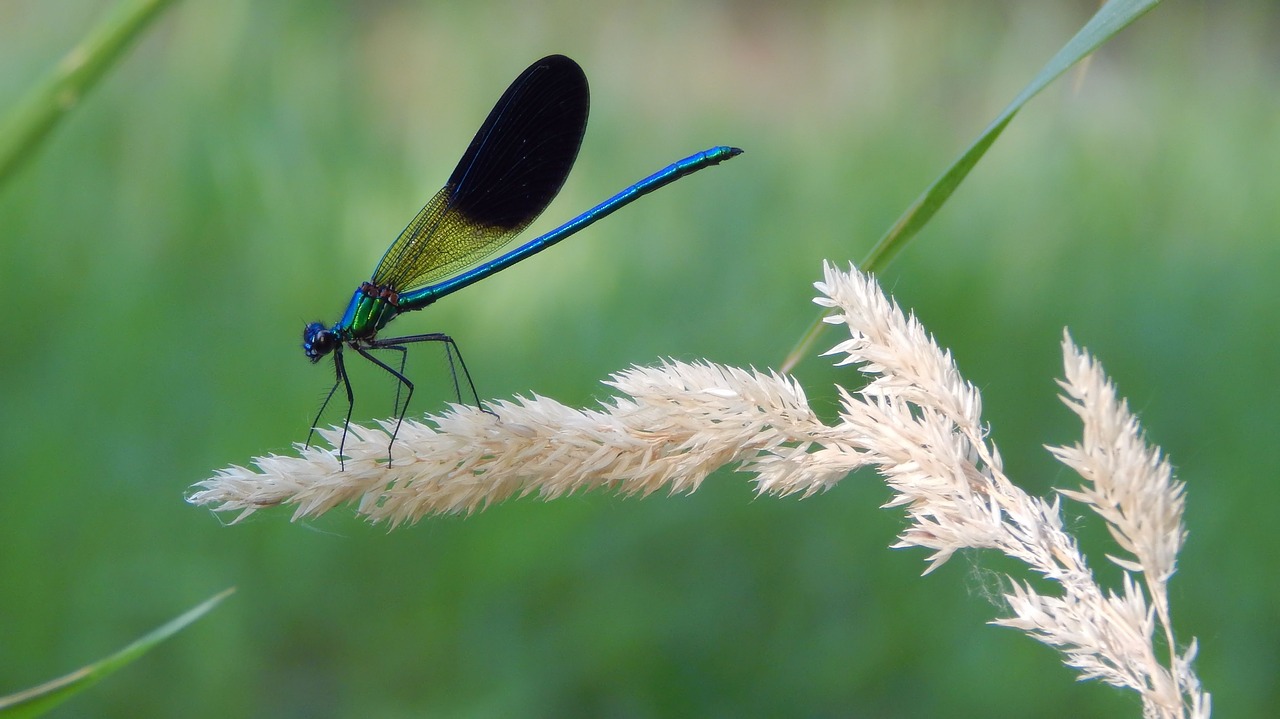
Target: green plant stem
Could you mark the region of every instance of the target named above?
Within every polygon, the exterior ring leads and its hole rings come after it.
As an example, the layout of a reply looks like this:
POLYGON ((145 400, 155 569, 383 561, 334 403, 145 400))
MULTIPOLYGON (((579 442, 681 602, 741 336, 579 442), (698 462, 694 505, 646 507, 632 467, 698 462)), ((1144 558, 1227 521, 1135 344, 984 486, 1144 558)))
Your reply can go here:
MULTIPOLYGON (((925 226, 959 186, 1021 108, 1045 87, 1116 34, 1155 6, 1161 0, 1110 0, 1052 57, 1033 79, 958 158, 916 199, 881 238, 858 266, 865 271, 875 273, 881 271, 904 246, 925 226)), ((824 325, 820 313, 784 360, 779 369, 784 373, 790 372, 801 360, 809 355, 824 325)))
POLYGON ((28 92, 0 123, 0 187, 4 184, 16 170, 40 145, 42 141, 64 116, 77 106, 88 91, 112 65, 129 45, 172 0, 134 0, 120 5, 56 65, 46 78, 28 92))

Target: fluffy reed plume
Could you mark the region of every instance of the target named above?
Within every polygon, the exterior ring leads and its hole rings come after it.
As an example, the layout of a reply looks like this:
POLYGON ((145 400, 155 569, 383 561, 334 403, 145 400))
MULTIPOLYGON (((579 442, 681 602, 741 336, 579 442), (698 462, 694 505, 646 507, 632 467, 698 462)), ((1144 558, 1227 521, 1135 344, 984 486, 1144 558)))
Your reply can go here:
POLYGON ((1145 718, 1209 717, 1211 696, 1203 692, 1191 666, 1196 653, 1195 640, 1179 655, 1169 614, 1167 584, 1186 533, 1182 523, 1183 489, 1156 448, 1146 445, 1139 424, 1097 364, 1064 336, 1065 380, 1060 381, 1066 404, 1083 420, 1083 441, 1071 447, 1050 447, 1050 452, 1086 480, 1080 490, 1059 490, 1060 495, 1077 500, 1102 517, 1126 556, 1107 556, 1125 571, 1121 592, 1103 592, 1072 537, 1064 529, 1059 503, 1031 496, 1014 485, 1003 472, 1000 454, 986 439, 978 390, 961 378, 948 352, 939 349, 915 317, 905 317, 868 276, 827 269, 818 303, 836 310, 826 321, 845 324, 852 336, 827 353, 844 355, 839 364, 856 364, 872 380, 858 393, 844 392, 840 427, 897 494, 886 506, 904 506, 910 522, 894 547, 924 547, 933 551, 927 573, 943 563, 959 548, 995 548, 1059 585, 1061 595, 1046 595, 1010 576, 1006 601, 1014 615, 992 623, 1017 628, 1062 651, 1081 677, 1135 690, 1141 696, 1145 718), (1169 659, 1168 667, 1160 664, 1154 639, 1158 623, 1169 659), (1141 574, 1148 594, 1139 588, 1135 575, 1141 574))
MULTIPOLYGON (((238 466, 227 468, 200 484, 188 501, 242 514, 236 520, 260 508, 283 503, 296 504, 294 518, 319 515, 336 506, 352 501, 367 518, 396 525, 432 514, 468 512, 515 495, 535 494, 549 500, 580 490, 603 487, 629 494, 648 494, 665 487, 670 492, 692 492, 709 473, 727 464, 749 462, 758 465, 761 477, 776 493, 811 492, 833 484, 861 463, 856 454, 830 454, 828 461, 812 461, 808 451, 820 442, 834 443, 838 430, 824 426, 809 409, 799 384, 780 376, 713 365, 670 362, 653 368, 636 367, 614 375, 608 383, 628 396, 611 399, 599 409, 575 409, 540 396, 488 404, 495 415, 456 405, 447 413, 429 418, 430 424, 405 421, 392 448, 391 467, 387 466, 390 420, 376 430, 351 424, 344 472, 333 449, 299 449, 300 457, 271 456, 254 459, 258 471, 238 466)), ((320 431, 326 441, 337 447, 341 429, 320 431)))
MULTIPOLYGON (((1125 572, 1120 592, 1102 590, 1073 539, 1064 529, 1058 498, 1048 501, 1025 494, 1004 475, 1000 456, 985 434, 979 392, 960 376, 948 352, 939 349, 918 321, 885 297, 870 276, 826 267, 817 303, 834 310, 827 322, 845 325, 850 336, 829 352, 868 375, 870 383, 854 393, 843 389, 840 422, 827 427, 810 411, 800 385, 786 377, 704 363, 668 363, 620 372, 606 382, 621 393, 594 409, 575 409, 540 396, 491 403, 494 415, 460 405, 423 423, 405 421, 387 467, 388 422, 375 429, 351 425, 344 472, 333 450, 299 448, 299 457, 270 456, 254 459, 256 470, 234 465, 197 484, 189 502, 238 513, 237 521, 263 507, 293 503, 295 520, 352 502, 360 515, 394 526, 433 514, 469 512, 511 496, 536 494, 546 499, 597 487, 633 494, 693 492, 710 472, 729 464, 753 476, 759 493, 809 495, 826 489, 860 466, 874 465, 896 494, 886 506, 903 507, 910 522, 894 546, 931 549, 929 573, 962 548, 995 548, 1057 584, 1060 594, 1043 594, 1024 581, 1007 576, 1009 616, 993 623, 1016 628, 1061 651, 1083 679, 1096 678, 1140 693, 1146 717, 1209 717, 1210 701, 1191 668, 1196 643, 1179 652, 1171 624, 1167 589, 1185 533, 1182 523, 1183 489, 1098 366, 1064 335, 1064 401, 1084 422, 1082 442, 1049 450, 1084 479, 1083 487, 1058 493, 1083 504, 1104 519, 1124 556, 1107 556, 1125 572), (1162 665, 1155 642, 1157 628, 1169 665, 1162 665)), ((321 433, 336 446, 339 429, 321 433)))

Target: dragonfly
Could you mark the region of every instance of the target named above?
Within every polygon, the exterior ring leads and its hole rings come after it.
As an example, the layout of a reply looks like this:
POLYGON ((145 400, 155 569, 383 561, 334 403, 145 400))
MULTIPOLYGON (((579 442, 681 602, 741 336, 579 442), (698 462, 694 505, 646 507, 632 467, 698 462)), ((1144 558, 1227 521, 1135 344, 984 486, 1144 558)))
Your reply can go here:
POLYGON ((481 403, 456 341, 442 332, 387 337, 379 335, 399 315, 420 309, 550 247, 643 196, 688 175, 741 154, 739 147, 715 146, 672 163, 554 229, 489 260, 542 213, 562 188, 576 159, 585 132, 590 103, 587 79, 579 64, 564 55, 551 55, 534 62, 513 81, 481 125, 444 187, 433 196, 384 253, 370 279, 358 285, 340 320, 330 326, 318 321, 304 326, 302 346, 312 364, 332 355, 335 380, 308 434, 307 447, 338 387, 345 389, 347 410, 337 454, 341 462, 355 398, 343 351, 350 350, 396 379, 395 423, 387 460, 415 389, 404 370, 409 344, 439 342, 445 347, 457 397, 462 402, 454 356, 478 408, 481 403), (400 360, 395 366, 374 355, 375 350, 397 352, 400 360))

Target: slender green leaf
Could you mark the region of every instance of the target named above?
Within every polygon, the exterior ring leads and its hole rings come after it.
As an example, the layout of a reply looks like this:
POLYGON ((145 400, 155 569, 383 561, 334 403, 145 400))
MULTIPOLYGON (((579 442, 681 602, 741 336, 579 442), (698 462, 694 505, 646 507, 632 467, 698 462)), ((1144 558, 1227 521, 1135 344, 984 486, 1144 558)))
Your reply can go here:
POLYGON ((40 716, 146 653, 158 644, 204 615, 234 591, 233 587, 223 591, 137 640, 114 654, 62 677, 7 697, 0 697, 0 719, 23 719, 40 716))
POLYGON ((4 183, 65 115, 69 113, 129 45, 172 0, 133 0, 120 5, 81 42, 64 57, 44 80, 34 87, 0 123, 0 187, 4 183))
MULTIPOLYGON (((925 226, 957 188, 1022 107, 1041 90, 1075 64, 1156 5, 1161 0, 1110 0, 1049 61, 1034 78, 959 157, 913 202, 858 266, 865 271, 878 272, 925 226)), ((824 325, 819 315, 781 365, 781 372, 789 372, 810 353, 824 325)))

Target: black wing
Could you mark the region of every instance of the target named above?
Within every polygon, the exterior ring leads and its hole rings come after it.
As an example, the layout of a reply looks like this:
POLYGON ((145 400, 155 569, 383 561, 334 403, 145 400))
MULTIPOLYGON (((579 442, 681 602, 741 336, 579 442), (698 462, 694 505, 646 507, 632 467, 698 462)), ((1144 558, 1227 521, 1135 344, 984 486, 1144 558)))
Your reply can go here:
POLYGON ((560 55, 548 56, 530 66, 507 89, 480 128, 446 184, 419 213, 385 253, 373 275, 372 282, 401 292, 446 278, 498 251, 542 213, 562 187, 577 156, 585 130, 589 109, 589 91, 586 76, 575 61, 560 55))

